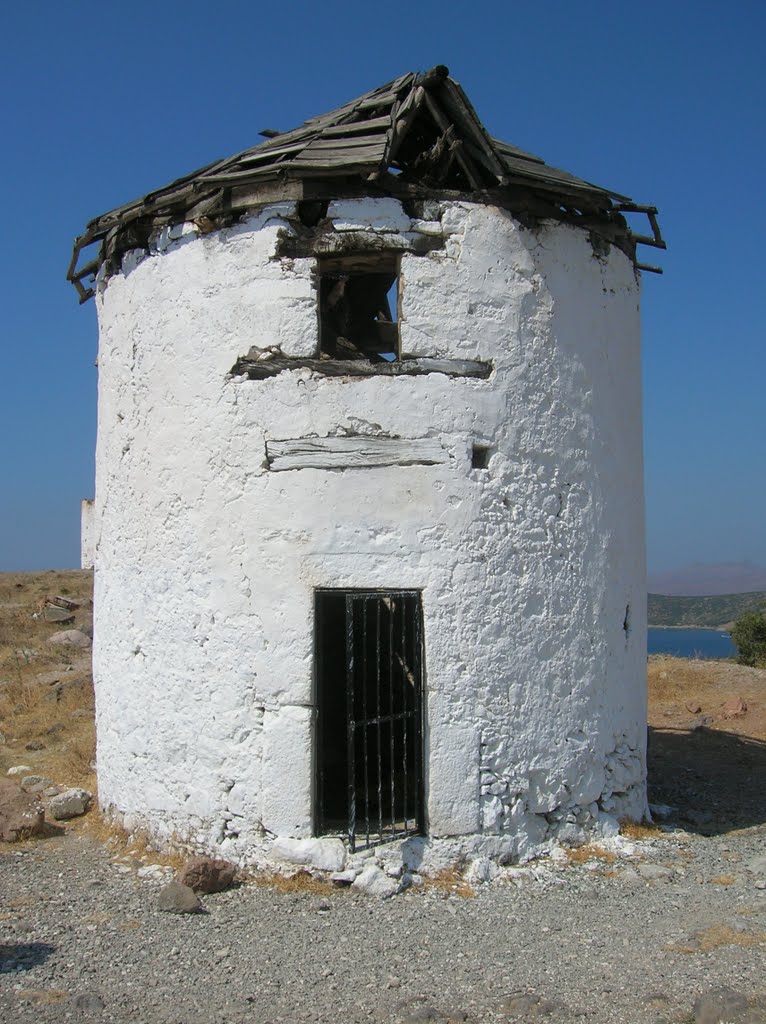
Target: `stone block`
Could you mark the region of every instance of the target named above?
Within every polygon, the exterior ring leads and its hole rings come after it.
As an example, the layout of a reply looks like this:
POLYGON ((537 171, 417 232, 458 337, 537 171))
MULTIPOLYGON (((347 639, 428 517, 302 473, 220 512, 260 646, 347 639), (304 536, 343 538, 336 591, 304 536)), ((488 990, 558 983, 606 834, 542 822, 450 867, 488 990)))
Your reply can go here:
POLYGON ((285 837, 278 837, 273 843, 271 852, 273 857, 288 864, 304 865, 331 872, 340 872, 344 867, 346 860, 346 848, 341 840, 332 838, 295 839, 285 837))

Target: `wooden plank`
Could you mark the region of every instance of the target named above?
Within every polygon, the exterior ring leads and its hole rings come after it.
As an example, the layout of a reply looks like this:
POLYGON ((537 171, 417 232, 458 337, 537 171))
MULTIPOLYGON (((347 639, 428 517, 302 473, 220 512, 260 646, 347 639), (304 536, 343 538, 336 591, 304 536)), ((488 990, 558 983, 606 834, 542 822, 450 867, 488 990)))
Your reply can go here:
POLYGON ((305 139, 290 144, 261 151, 255 151, 242 157, 229 171, 230 173, 239 169, 267 161, 275 161, 279 157, 299 152, 314 141, 312 137, 306 137, 305 139))
POLYGON ((306 154, 286 164, 285 168, 305 171, 307 169, 337 169, 362 167, 373 168, 378 165, 382 156, 382 149, 362 152, 346 150, 313 154, 306 154))
POLYGON ((389 166, 395 160, 399 150, 422 106, 425 99, 425 88, 416 86, 408 95, 397 112, 394 130, 386 155, 386 162, 389 166))
POLYGON ((366 468, 392 466, 431 465, 443 464, 449 461, 450 455, 440 442, 433 438, 399 438, 359 435, 273 440, 266 441, 266 455, 270 470, 279 471, 313 468, 322 469, 366 468))
POLYGON ((386 115, 386 116, 331 126, 322 130, 321 135, 322 138, 341 136, 350 136, 367 133, 372 134, 381 131, 387 130, 391 123, 391 117, 386 115))
POLYGON ((458 127, 462 126, 466 137, 466 141, 472 141, 482 154, 482 162, 487 165, 491 174, 500 179, 504 176, 504 169, 492 146, 491 141, 478 116, 460 87, 447 80, 442 90, 443 102, 447 112, 456 123, 458 127))
POLYGON ((385 144, 385 135, 378 134, 370 136, 362 136, 354 138, 328 138, 322 137, 312 141, 302 151, 303 156, 318 152, 327 152, 347 150, 352 152, 367 150, 373 148, 383 149, 385 144))
MULTIPOLYGON (((532 182, 538 183, 540 187, 549 189, 554 188, 588 192, 616 198, 622 198, 617 194, 594 184, 547 165, 537 165, 518 159, 506 156, 504 161, 510 176, 516 176, 532 182)), ((509 176, 509 181, 514 180, 509 176)))
POLYGON ((506 142, 490 137, 494 147, 499 152, 501 156, 509 156, 539 164, 543 164, 546 162, 541 158, 522 150, 506 142))
POLYGON ((491 157, 498 172, 502 174, 502 162, 494 147, 492 138, 479 117, 473 105, 459 83, 451 80, 446 84, 449 93, 461 107, 473 125, 476 132, 481 139, 485 150, 491 157))
POLYGON ((392 104, 397 97, 398 90, 392 90, 378 94, 372 94, 357 105, 356 109, 362 111, 378 107, 392 104))
MULTIPOLYGON (((455 153, 455 157, 467 179, 472 189, 481 190, 482 183, 476 174, 471 164, 470 158, 466 159, 466 157, 459 148, 455 153)), ((451 126, 449 121, 427 91, 425 93, 425 102, 429 111, 439 127, 444 132, 451 126)))
POLYGON ((274 178, 268 179, 265 175, 257 180, 232 189, 230 203, 233 210, 245 209, 273 202, 296 199, 302 199, 304 195, 303 184, 299 181, 281 181, 274 178))
POLYGON ((285 371, 308 369, 320 375, 333 377, 414 376, 435 373, 456 377, 487 379, 494 368, 489 362, 452 359, 426 358, 407 358, 394 362, 371 362, 363 359, 355 360, 342 360, 307 358, 296 358, 280 355, 264 360, 255 360, 244 357, 239 359, 230 372, 234 375, 246 374, 253 380, 260 380, 275 376, 285 371))

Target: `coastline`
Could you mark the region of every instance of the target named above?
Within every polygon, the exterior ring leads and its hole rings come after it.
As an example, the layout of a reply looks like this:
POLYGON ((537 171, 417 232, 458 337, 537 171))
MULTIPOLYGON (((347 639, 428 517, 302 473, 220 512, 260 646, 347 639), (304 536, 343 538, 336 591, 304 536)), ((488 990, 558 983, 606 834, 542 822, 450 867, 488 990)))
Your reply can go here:
POLYGON ((687 624, 679 625, 658 625, 647 623, 647 629, 680 630, 704 630, 716 632, 723 632, 728 635, 730 632, 729 626, 704 626, 687 624))

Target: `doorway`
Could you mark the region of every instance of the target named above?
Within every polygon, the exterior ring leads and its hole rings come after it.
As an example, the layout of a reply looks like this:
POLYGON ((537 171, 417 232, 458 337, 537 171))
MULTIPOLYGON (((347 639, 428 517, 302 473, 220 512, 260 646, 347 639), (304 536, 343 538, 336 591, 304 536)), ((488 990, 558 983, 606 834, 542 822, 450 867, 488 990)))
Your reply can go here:
POLYGON ((317 710, 316 793, 317 798, 316 831, 320 834, 346 834, 351 851, 422 832, 423 822, 423 654, 421 593, 414 591, 363 591, 317 590, 315 601, 315 645, 317 710))

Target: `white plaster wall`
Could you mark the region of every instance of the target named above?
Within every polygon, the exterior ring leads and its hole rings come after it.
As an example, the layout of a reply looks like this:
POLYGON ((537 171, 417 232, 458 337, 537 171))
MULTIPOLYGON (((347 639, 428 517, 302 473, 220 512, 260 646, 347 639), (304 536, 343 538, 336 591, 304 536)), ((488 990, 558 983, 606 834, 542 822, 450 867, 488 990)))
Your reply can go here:
POLYGON ((228 377, 235 359, 254 345, 306 356, 317 351, 317 313, 311 259, 274 259, 279 232, 290 232, 291 204, 274 205, 235 227, 198 238, 190 225, 164 231, 151 255, 131 255, 97 295, 100 326, 94 668, 97 696, 99 791, 102 804, 153 830, 242 861, 262 856, 272 835, 306 838, 312 832, 313 594, 315 587, 422 589, 427 683, 426 775, 428 830, 433 837, 480 835, 503 857, 524 856, 549 840, 645 807, 645 609, 638 289, 632 263, 618 250, 596 259, 584 232, 555 223, 528 232, 500 209, 467 203, 434 204, 431 220, 413 222, 394 200, 357 200, 330 204, 336 232, 368 230, 404 250, 419 233, 443 237, 444 247, 425 256, 402 255, 400 288, 402 349, 409 354, 490 360, 496 368, 488 381, 432 375, 415 377, 330 380, 301 369, 259 382, 228 377), (269 472, 265 441, 344 432, 438 438, 451 454, 442 465, 269 472), (470 468, 473 441, 493 449, 487 472, 470 468))
POLYGON ((93 499, 83 499, 81 503, 81 569, 93 569, 94 565, 95 545, 95 526, 94 513, 95 505, 93 499))

